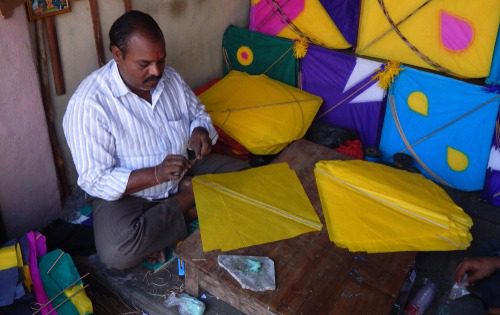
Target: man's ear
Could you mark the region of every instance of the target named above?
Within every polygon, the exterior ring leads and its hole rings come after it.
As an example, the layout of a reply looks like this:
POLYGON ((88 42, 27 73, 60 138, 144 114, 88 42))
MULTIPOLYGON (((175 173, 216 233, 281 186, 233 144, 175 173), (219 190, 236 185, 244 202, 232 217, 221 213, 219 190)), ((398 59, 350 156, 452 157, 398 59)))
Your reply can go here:
POLYGON ((121 60, 123 60, 123 52, 116 46, 112 46, 111 48, 111 52, 116 63, 117 61, 117 63, 121 60))

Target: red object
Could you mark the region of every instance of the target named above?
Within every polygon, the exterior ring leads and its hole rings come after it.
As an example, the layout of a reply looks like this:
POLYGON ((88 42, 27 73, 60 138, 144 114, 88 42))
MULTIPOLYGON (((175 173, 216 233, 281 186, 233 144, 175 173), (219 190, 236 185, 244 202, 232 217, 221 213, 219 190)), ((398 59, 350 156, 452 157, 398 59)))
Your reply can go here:
POLYGON ((336 151, 340 153, 351 157, 357 159, 363 159, 364 157, 363 151, 362 144, 360 140, 356 139, 357 140, 349 140, 345 141, 345 143, 337 148, 336 147, 336 151))
POLYGON ((217 83, 217 82, 221 80, 218 78, 211 80, 205 84, 200 86, 192 91, 195 93, 198 96, 204 92, 217 83))
POLYGON ((227 155, 238 159, 247 161, 250 159, 251 153, 243 146, 224 132, 224 131, 217 126, 214 126, 218 133, 219 137, 217 143, 213 146, 212 151, 216 153, 227 155))
MULTIPOLYGON (((243 146, 231 137, 224 132, 219 126, 215 126, 219 136, 217 143, 212 147, 212 152, 226 155, 231 156, 238 159, 248 161, 250 158, 250 152, 243 146)), ((221 79, 214 79, 194 90, 194 92, 197 96, 201 94, 217 83, 221 79)))

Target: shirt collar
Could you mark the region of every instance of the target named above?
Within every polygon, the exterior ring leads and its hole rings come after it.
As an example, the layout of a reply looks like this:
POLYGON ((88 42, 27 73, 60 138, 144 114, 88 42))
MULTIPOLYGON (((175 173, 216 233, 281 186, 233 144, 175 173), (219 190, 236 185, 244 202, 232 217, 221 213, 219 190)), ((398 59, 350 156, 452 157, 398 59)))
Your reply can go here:
POLYGON ((119 72, 117 64, 115 60, 111 60, 111 78, 113 82, 112 81, 111 89, 114 97, 120 97, 126 94, 131 92, 124 82, 119 72))

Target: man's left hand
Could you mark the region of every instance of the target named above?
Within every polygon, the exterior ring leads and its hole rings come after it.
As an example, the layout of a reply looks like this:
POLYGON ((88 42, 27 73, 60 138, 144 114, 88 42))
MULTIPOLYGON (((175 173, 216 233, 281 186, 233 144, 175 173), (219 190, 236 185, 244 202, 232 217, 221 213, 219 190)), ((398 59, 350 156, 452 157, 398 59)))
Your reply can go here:
POLYGON ((197 159, 201 159, 206 156, 211 152, 212 145, 210 137, 208 132, 205 128, 201 127, 196 127, 193 131, 190 138, 189 142, 189 146, 195 153, 197 159))

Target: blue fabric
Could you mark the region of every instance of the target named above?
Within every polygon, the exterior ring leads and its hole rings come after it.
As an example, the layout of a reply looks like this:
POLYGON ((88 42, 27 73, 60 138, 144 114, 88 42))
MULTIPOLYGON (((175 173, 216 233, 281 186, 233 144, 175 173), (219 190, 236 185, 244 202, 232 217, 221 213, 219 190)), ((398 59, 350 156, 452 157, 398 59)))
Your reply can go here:
POLYGON ((4 306, 13 304, 16 296, 16 292, 19 275, 18 268, 9 268, 11 269, 1 270, 0 273, 0 306, 4 306))
POLYGON ((492 63, 490 70, 490 73, 486 80, 486 83, 492 85, 500 85, 500 28, 497 36, 492 63))
POLYGON ((380 144, 380 148, 385 161, 392 162, 393 155, 398 152, 409 153, 397 128, 396 118, 398 119, 404 135, 412 146, 417 156, 430 170, 433 174, 424 169, 422 165, 417 165, 424 175, 442 184, 466 191, 482 190, 484 183, 491 145, 491 138, 495 125, 495 121, 500 101, 499 95, 485 92, 482 87, 442 76, 410 68, 405 66, 402 72, 398 75, 390 90, 387 103, 380 144), (469 163, 467 168, 461 171, 454 171, 448 164, 448 148, 452 148, 461 152, 467 157, 469 163), (428 114, 423 116, 410 108, 408 101, 413 92, 421 92, 426 97, 428 106, 428 114), (394 101, 396 117, 392 114, 390 101, 393 96, 394 101), (474 111, 482 103, 489 103, 474 111))

